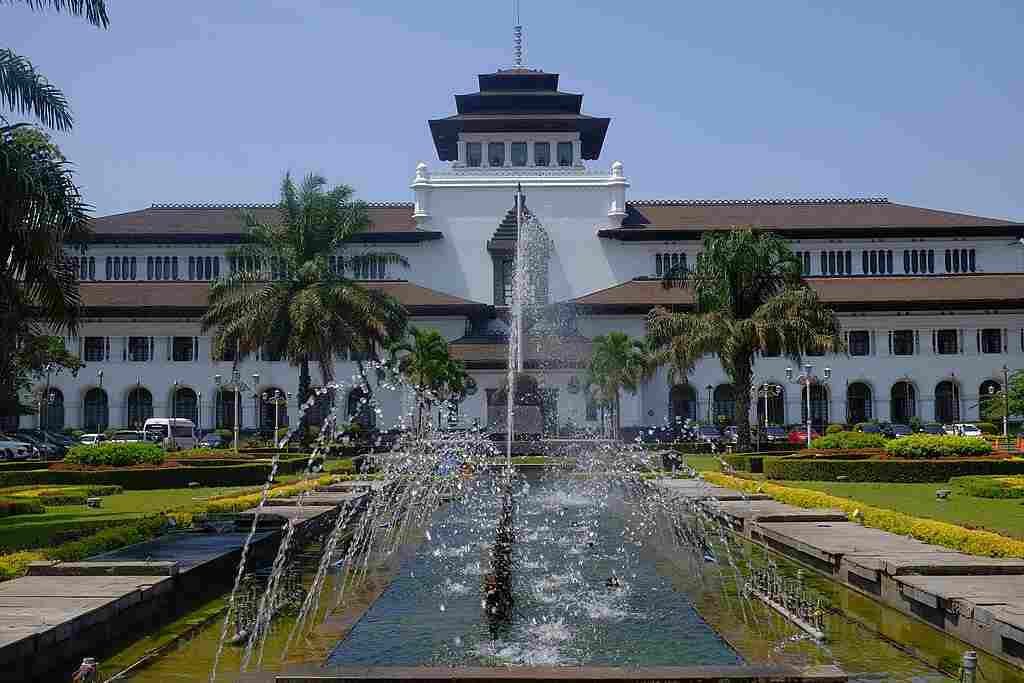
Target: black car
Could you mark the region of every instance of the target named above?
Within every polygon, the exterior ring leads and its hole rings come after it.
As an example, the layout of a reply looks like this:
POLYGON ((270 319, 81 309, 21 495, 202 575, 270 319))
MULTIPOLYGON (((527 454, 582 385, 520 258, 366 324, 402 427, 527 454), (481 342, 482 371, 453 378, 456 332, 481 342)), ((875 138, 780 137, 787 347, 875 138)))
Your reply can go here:
POLYGON ((14 436, 20 440, 30 444, 36 448, 44 458, 49 460, 63 458, 68 449, 62 445, 46 440, 41 439, 34 434, 35 430, 23 429, 19 429, 14 432, 14 436))
POLYGON ((946 434, 945 430, 941 424, 935 423, 927 424, 921 426, 918 431, 925 434, 936 435, 942 436, 946 434))
POLYGON ((213 433, 211 433, 206 435, 198 442, 197 447, 202 448, 208 448, 219 449, 228 447, 229 441, 220 435, 213 433))
POLYGON ((890 438, 897 438, 911 435, 913 431, 908 425, 902 424, 891 424, 886 431, 886 436, 890 438))
POLYGON ((874 423, 865 423, 859 427, 859 431, 863 433, 877 433, 884 434, 885 432, 882 426, 874 423))

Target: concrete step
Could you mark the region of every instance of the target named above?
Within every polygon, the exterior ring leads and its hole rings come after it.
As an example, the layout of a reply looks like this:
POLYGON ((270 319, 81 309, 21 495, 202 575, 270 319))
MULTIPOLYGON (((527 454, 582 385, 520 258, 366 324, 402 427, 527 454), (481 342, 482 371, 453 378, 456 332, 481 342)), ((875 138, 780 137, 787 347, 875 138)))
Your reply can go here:
POLYGON ((179 564, 174 561, 84 561, 80 562, 31 562, 27 572, 27 576, 176 576, 179 571, 179 564))

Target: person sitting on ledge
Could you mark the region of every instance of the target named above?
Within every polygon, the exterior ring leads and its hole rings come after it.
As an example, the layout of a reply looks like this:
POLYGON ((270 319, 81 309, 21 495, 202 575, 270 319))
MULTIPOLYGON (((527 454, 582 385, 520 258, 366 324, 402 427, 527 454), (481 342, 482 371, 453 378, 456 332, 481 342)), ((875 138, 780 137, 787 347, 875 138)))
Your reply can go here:
POLYGON ((613 575, 606 580, 606 587, 611 588, 621 588, 621 583, 617 576, 613 575))

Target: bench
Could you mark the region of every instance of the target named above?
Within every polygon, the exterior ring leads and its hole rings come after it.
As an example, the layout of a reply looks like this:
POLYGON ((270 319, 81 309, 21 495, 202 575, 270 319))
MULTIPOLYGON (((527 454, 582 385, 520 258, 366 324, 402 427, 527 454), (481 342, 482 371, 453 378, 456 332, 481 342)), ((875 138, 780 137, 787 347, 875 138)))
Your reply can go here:
POLYGON ((102 504, 102 497, 90 497, 86 499, 86 506, 94 508, 100 508, 102 504))

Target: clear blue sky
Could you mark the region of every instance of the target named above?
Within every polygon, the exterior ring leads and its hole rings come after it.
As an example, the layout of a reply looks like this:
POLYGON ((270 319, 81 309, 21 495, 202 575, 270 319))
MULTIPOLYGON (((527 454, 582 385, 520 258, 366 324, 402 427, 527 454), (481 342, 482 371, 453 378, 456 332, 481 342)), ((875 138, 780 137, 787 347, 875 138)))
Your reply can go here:
MULTIPOLYGON (((585 93, 584 110, 613 118, 600 164, 623 160, 634 198, 712 198, 879 195, 915 204, 1024 221, 1024 97, 1020 42, 1024 29, 1024 3, 1013 1, 657 2, 522 0, 526 66, 560 73, 562 90, 585 93)), ((438 166, 426 121, 455 111, 452 94, 476 90, 475 76, 511 63, 511 0, 315 2, 311 0, 183 0, 168 2, 109 0, 110 30, 101 32, 77 20, 0 4, 0 43, 26 55, 70 97, 77 120, 73 134, 56 138, 77 168, 77 177, 98 214, 143 208, 153 202, 274 201, 281 173, 319 171, 335 182, 347 182, 368 200, 407 200, 416 161, 438 166)))

